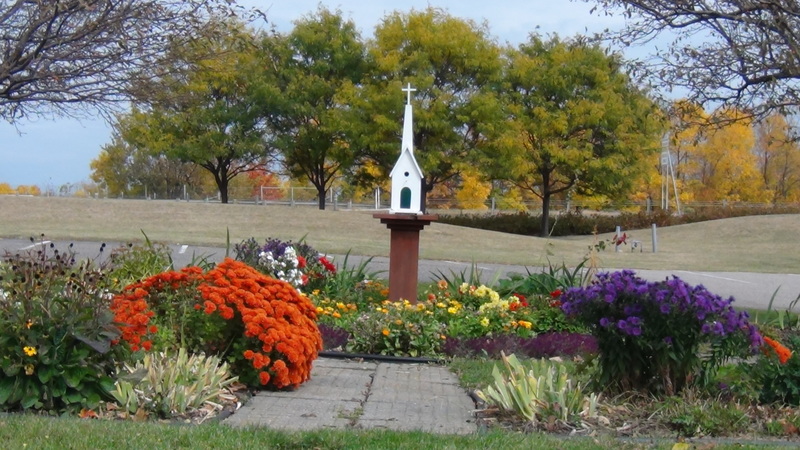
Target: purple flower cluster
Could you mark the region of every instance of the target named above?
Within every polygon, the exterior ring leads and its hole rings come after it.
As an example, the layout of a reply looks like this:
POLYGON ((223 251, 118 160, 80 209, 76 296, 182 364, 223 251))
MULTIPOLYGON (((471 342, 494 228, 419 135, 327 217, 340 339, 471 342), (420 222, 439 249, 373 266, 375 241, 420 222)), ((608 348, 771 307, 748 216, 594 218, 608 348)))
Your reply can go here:
POLYGON ((562 309, 569 316, 575 317, 591 327, 599 327, 608 331, 616 330, 623 335, 638 336, 645 334, 671 344, 670 326, 695 329, 704 335, 723 337, 742 332, 746 333, 752 348, 759 348, 762 344, 761 337, 756 328, 748 322, 748 313, 735 311, 732 306, 733 298, 725 299, 711 293, 701 285, 694 287, 675 276, 661 282, 648 282, 636 276, 632 270, 599 273, 591 286, 568 289, 562 296, 562 309))
POLYGON ((262 252, 267 253, 271 253, 276 259, 282 256, 286 253, 286 249, 293 244, 290 242, 284 242, 278 239, 272 238, 268 238, 265 245, 262 248, 262 252))

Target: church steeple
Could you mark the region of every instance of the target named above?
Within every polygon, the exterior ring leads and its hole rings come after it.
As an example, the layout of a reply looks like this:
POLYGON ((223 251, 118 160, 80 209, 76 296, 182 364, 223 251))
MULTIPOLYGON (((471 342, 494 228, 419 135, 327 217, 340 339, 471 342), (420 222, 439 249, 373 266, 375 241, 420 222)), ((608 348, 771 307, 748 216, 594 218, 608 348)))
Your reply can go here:
POLYGON ((411 102, 411 93, 417 90, 411 87, 410 82, 406 87, 401 90, 407 93, 407 103, 405 106, 403 131, 401 148, 401 152, 407 148, 413 153, 414 150, 413 145, 413 108, 411 102))
POLYGON ((413 109, 411 103, 411 92, 417 91, 409 85, 401 90, 407 93, 407 102, 405 106, 402 141, 400 155, 390 174, 391 182, 391 202, 390 213, 398 213, 423 214, 425 209, 423 188, 424 180, 422 172, 413 154, 413 109))

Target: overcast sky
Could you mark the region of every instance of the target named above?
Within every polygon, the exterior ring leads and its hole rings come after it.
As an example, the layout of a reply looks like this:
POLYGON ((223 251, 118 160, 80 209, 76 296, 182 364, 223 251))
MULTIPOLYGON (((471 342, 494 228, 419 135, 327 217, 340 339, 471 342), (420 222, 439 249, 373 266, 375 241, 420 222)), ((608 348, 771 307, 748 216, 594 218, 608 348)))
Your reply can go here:
MULTIPOLYGON (((530 32, 542 34, 557 33, 562 37, 601 31, 606 28, 619 28, 622 23, 621 17, 608 17, 589 13, 593 4, 580 1, 554 0, 475 1, 471 0, 389 1, 382 0, 362 1, 348 0, 330 1, 308 0, 273 1, 239 0, 238 4, 257 7, 266 12, 269 22, 281 32, 291 31, 294 21, 315 11, 320 3, 330 9, 340 9, 345 17, 353 20, 364 38, 371 37, 374 28, 386 14, 396 11, 422 10, 430 6, 444 9, 453 16, 472 19, 479 23, 486 22, 492 35, 501 43, 518 44, 526 40, 530 32)), ((57 189, 62 184, 89 181, 91 160, 97 157, 103 145, 110 141, 111 127, 102 120, 44 120, 28 119, 13 126, 0 121, 0 183, 5 182, 15 187, 19 185, 37 185, 44 190, 50 187, 57 189)))

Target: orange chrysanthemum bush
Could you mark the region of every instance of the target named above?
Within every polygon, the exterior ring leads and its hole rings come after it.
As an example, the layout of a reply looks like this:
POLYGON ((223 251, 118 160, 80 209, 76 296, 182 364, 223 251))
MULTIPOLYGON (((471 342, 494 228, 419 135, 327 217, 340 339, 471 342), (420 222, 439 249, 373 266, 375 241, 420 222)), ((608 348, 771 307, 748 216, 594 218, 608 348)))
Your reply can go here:
POLYGON ((239 380, 249 385, 276 388, 295 387, 309 379, 312 364, 322 346, 322 340, 316 324, 316 311, 312 302, 286 282, 265 276, 246 264, 229 258, 205 274, 195 267, 179 273, 169 271, 128 287, 114 301, 112 307, 122 328, 122 338, 134 350, 140 348, 158 348, 158 335, 166 332, 158 326, 165 323, 174 328, 165 334, 178 337, 191 350, 219 354, 227 359, 239 380), (163 298, 180 298, 180 320, 163 321, 161 316, 175 315, 175 304, 170 311, 164 307, 163 298), (152 299, 161 306, 153 307, 147 302, 152 299))

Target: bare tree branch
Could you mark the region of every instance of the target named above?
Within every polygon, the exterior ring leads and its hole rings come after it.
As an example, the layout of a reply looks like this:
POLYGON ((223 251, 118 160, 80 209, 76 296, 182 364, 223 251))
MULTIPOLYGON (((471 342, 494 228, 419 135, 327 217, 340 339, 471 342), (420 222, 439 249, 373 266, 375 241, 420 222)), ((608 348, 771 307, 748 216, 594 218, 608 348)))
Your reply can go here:
POLYGON ((800 5, 797 0, 584 0, 597 3, 611 15, 616 7, 621 9, 629 21, 624 29, 614 35, 615 40, 625 45, 646 43, 668 29, 674 37, 666 49, 658 50, 648 61, 640 61, 636 66, 638 75, 669 88, 689 91, 690 100, 700 103, 735 107, 759 117, 772 111, 785 112, 796 110, 800 102, 800 5))
POLYGON ((0 117, 11 122, 27 116, 81 116, 98 111, 107 113, 117 111, 118 103, 131 99, 133 80, 160 76, 161 65, 155 64, 172 42, 195 38, 203 32, 205 24, 210 17, 244 12, 228 0, 0 0, 0 117))

